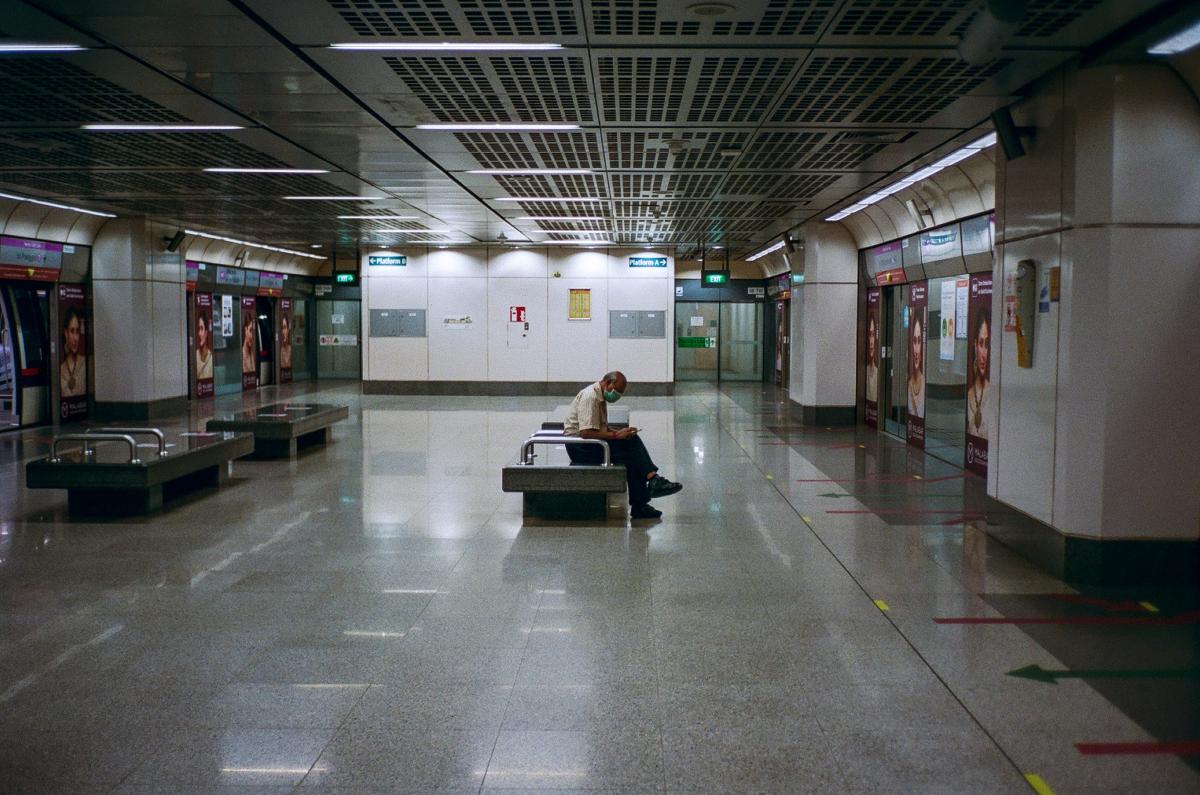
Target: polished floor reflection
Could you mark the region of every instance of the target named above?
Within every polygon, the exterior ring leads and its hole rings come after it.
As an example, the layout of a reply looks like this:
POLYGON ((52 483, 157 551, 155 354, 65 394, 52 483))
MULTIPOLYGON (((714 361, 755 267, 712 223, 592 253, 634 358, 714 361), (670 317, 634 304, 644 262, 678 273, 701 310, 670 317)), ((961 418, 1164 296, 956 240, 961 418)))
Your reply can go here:
MULTIPOLYGON (((757 386, 681 385, 677 397, 624 400, 665 474, 686 484, 682 494, 659 501, 661 522, 560 525, 522 523, 520 496, 500 492, 500 468, 561 399, 363 397, 354 386, 325 388, 319 399, 350 404, 352 419, 335 427, 332 443, 291 461, 238 461, 227 486, 181 498, 150 519, 78 521, 67 516, 65 494, 24 490, 22 466, 47 449, 48 429, 0 435, 0 792, 371 792, 603 790, 633 792, 1006 793, 1197 792, 1198 704, 1195 593, 1078 594, 988 538, 983 524, 1021 521, 988 505, 978 478, 867 430, 802 427, 789 419, 780 393, 757 386), (1176 676, 1119 677, 1138 668, 1176 676), (1058 623, 1022 624, 1031 615, 1058 623)), ((168 423, 176 428, 200 426, 212 406, 168 423)), ((247 401, 270 402, 292 391, 267 389, 247 401)), ((223 411, 243 404, 237 396, 215 402, 223 411)))

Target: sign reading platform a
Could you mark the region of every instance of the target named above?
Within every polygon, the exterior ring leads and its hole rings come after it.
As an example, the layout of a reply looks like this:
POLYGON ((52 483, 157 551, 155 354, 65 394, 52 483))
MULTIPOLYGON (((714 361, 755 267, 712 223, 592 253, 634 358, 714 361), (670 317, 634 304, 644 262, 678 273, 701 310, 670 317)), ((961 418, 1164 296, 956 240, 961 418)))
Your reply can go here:
POLYGON ((668 258, 663 256, 633 255, 628 258, 628 267, 633 268, 666 268, 668 263, 668 258))

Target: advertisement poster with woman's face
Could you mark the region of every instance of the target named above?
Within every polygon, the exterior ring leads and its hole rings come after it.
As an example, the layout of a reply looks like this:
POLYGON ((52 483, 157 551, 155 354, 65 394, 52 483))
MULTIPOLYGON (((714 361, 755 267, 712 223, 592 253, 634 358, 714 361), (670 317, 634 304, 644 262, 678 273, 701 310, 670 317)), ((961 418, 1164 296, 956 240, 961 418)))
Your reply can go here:
POLYGON ((280 355, 280 383, 290 383, 292 379, 292 336, 293 332, 292 317, 292 299, 282 298, 279 300, 280 316, 280 343, 279 347, 280 355))
POLYGON ((927 282, 923 281, 909 285, 909 314, 910 320, 908 332, 907 415, 906 437, 909 444, 923 448, 925 443, 925 416, 926 394, 925 360, 928 290, 927 282))
POLYGON ((990 380, 990 353, 992 314, 992 277, 989 273, 970 276, 970 289, 968 303, 968 365, 966 435, 966 468, 986 477, 987 471, 991 416, 993 409, 993 392, 990 380))
POLYGON ((880 333, 881 291, 875 288, 867 290, 866 334, 865 351, 865 423, 871 427, 878 427, 879 374, 880 366, 880 333))
POLYGON ((78 420, 87 416, 88 376, 86 295, 84 286, 61 284, 58 288, 58 304, 60 323, 60 354, 59 375, 60 397, 60 418, 65 421, 78 420))
POLYGON ((193 355, 193 366, 195 377, 195 397, 200 398, 212 397, 214 392, 213 315, 213 294, 196 292, 194 296, 194 316, 196 326, 193 333, 194 346, 193 355))
POLYGON ((257 360, 256 299, 252 296, 243 296, 241 300, 241 340, 242 384, 243 390, 253 389, 257 387, 257 360))

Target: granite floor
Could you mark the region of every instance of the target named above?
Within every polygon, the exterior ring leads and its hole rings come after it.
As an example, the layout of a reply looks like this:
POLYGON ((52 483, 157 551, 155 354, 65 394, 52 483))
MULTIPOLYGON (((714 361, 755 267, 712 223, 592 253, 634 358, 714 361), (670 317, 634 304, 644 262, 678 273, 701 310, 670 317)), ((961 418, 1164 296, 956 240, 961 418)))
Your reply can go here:
MULTIPOLYGON (((68 517, 64 493, 23 489, 23 463, 46 452, 49 428, 0 435, 0 792, 232 793, 541 791, 871 793, 1193 793, 1200 791, 1197 668, 1200 652, 1195 593, 1080 594, 990 539, 983 526, 1021 520, 987 503, 980 479, 869 430, 802 427, 789 419, 782 393, 756 385, 681 385, 676 397, 625 399, 663 473, 686 484, 683 493, 660 501, 661 522, 523 523, 520 496, 500 492, 500 468, 562 398, 405 398, 360 395, 356 384, 322 386, 318 399, 352 407, 328 446, 307 450, 295 461, 238 461, 226 486, 181 497, 153 518, 89 520, 68 517), (1108 677, 1064 676, 1048 682, 1008 674, 1032 664, 1050 671, 1110 669, 1108 677), (1176 672, 1175 676, 1119 676, 1127 669, 1176 672), (1134 617, 1133 622, 1078 621, 1103 616, 1134 617), (1028 616, 1062 619, 1030 626, 1028 616)), ((196 428, 215 411, 317 389, 299 386, 201 404, 162 426, 196 428)))

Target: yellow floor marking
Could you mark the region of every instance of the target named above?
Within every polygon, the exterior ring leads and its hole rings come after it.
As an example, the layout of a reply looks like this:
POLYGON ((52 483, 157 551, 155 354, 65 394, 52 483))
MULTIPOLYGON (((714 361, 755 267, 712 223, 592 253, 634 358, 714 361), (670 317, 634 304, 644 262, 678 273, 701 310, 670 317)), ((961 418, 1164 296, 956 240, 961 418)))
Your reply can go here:
POLYGON ((766 479, 771 480, 773 480, 773 475, 769 474, 767 474, 766 477, 766 479))
POLYGON ((862 449, 866 449, 866 445, 864 444, 859 444, 858 447, 862 449))
POLYGON ((918 480, 922 480, 923 478, 922 476, 918 475, 913 475, 914 479, 918 480))
POLYGON ((1150 602, 1146 601, 1141 601, 1143 602, 1139 602, 1140 606, 1148 612, 1155 613, 1159 612, 1157 606, 1150 602))
POLYGON ((884 600, 880 599, 874 599, 873 602, 878 609, 885 612, 889 611, 890 609, 888 605, 884 600))
POLYGON ((1051 787, 1044 781, 1040 775, 1032 773, 1027 773, 1024 777, 1034 792, 1040 795, 1056 795, 1051 787))
POLYGON ((810 517, 801 515, 802 521, 807 524, 811 525, 811 521, 812 521, 810 517))

